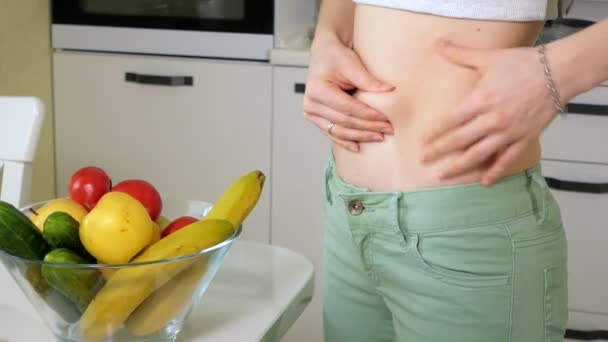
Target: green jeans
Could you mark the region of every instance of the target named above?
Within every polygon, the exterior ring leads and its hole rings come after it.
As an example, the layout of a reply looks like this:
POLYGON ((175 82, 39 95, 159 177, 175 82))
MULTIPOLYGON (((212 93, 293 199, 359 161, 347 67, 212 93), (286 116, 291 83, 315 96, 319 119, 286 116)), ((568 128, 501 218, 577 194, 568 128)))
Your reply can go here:
POLYGON ((567 319, 567 245, 559 208, 546 184, 539 166, 501 180, 489 188, 476 183, 404 192, 372 192, 345 183, 336 173, 332 157, 327 163, 325 209, 327 215, 324 252, 324 318, 325 342, 508 342, 555 342, 563 340, 567 319))

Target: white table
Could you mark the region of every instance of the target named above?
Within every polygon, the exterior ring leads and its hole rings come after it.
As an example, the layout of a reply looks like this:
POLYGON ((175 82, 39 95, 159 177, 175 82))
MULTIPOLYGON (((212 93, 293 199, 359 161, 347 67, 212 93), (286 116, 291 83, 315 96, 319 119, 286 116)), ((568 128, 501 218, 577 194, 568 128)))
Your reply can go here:
MULTIPOLYGON (((313 267, 310 261, 298 254, 283 248, 244 241, 237 241, 226 256, 223 264, 197 309, 191 315, 178 341, 183 342, 238 342, 278 341, 300 315, 313 296, 313 267)), ((8 274, 0 276, 1 287, 0 296, 0 342, 45 341, 56 341, 30 304, 20 292, 8 274), (9 277, 12 283, 7 284, 9 277)))

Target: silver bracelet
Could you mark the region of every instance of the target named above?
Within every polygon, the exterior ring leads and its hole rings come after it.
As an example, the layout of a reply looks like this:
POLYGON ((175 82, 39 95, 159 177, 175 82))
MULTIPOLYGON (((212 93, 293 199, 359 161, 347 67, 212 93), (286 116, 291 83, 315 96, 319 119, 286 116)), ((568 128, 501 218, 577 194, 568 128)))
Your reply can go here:
POLYGON ((552 78, 551 70, 547 61, 546 54, 546 47, 543 43, 538 47, 538 51, 540 55, 540 61, 544 68, 544 73, 546 81, 547 86, 550 91, 554 105, 556 111, 562 115, 565 115, 567 108, 563 107, 560 102, 560 96, 552 78))

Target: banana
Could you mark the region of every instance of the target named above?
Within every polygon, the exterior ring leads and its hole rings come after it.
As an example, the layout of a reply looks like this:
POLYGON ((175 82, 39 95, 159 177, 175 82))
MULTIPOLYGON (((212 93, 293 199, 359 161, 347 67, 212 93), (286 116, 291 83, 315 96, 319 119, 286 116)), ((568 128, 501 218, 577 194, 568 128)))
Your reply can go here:
MULTIPOLYGON (((129 318, 126 325, 130 332, 142 334, 157 332, 184 310, 184 300, 191 300, 192 294, 196 289, 206 269, 203 265, 193 264, 197 259, 120 269, 112 276, 89 305, 81 320, 81 339, 88 342, 97 342, 113 335, 120 326, 129 318), (153 296, 148 297, 155 291, 166 284, 167 288, 153 296), (180 285, 176 280, 178 275, 184 282, 180 285), (180 290, 170 291, 171 286, 180 290), (145 302, 139 311, 138 306, 145 302)), ((167 236, 149 247, 132 261, 140 262, 172 258, 197 252, 220 243, 234 234, 234 230, 239 227, 258 202, 265 180, 264 173, 256 170, 243 175, 227 188, 204 219, 189 225, 167 236)))
MULTIPOLYGON (((198 267, 198 262, 191 267, 185 270, 166 284, 153 295, 147 298, 144 302, 129 318, 126 323, 126 327, 129 332, 138 336, 144 336, 152 334, 165 327, 167 323, 182 314, 190 303, 193 294, 197 289, 203 274, 206 270, 206 263, 198 267)), ((216 219, 222 219, 231 222, 234 228, 239 227, 255 206, 261 194, 265 180, 264 174, 260 171, 253 171, 238 179, 226 189, 203 220, 216 219)))
POLYGON ((205 217, 205 219, 225 219, 232 223, 234 228, 238 228, 251 211, 256 205, 261 193, 265 180, 265 176, 261 171, 255 170, 243 176, 229 186, 213 206, 209 213, 205 217))
MULTIPOLYGON (((119 269, 106 283, 87 307, 81 319, 80 332, 82 340, 90 342, 97 342, 113 335, 129 316, 149 295, 162 286, 181 271, 190 266, 197 259, 188 259, 188 260, 119 269)), ((181 229, 152 245, 139 256, 135 258, 132 262, 142 262, 173 258, 195 253, 223 242, 234 234, 234 229, 231 223, 225 220, 213 219, 195 222, 181 229)))
POLYGON ((145 336, 153 334, 165 327, 168 322, 179 317, 185 313, 187 308, 192 302, 193 296, 199 285, 204 274, 206 273, 208 265, 208 258, 202 256, 201 259, 185 270, 180 273, 147 298, 129 317, 125 324, 126 329, 132 334, 138 336, 145 336))

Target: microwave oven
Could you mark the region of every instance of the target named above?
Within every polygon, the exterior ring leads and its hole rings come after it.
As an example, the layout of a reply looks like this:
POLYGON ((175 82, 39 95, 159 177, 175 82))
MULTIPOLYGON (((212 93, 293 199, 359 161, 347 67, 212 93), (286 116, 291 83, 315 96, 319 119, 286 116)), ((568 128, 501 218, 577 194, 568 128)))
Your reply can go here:
POLYGON ((269 50, 273 47, 274 27, 274 0, 52 0, 52 46, 56 49, 132 53, 255 60, 269 60, 269 50))

